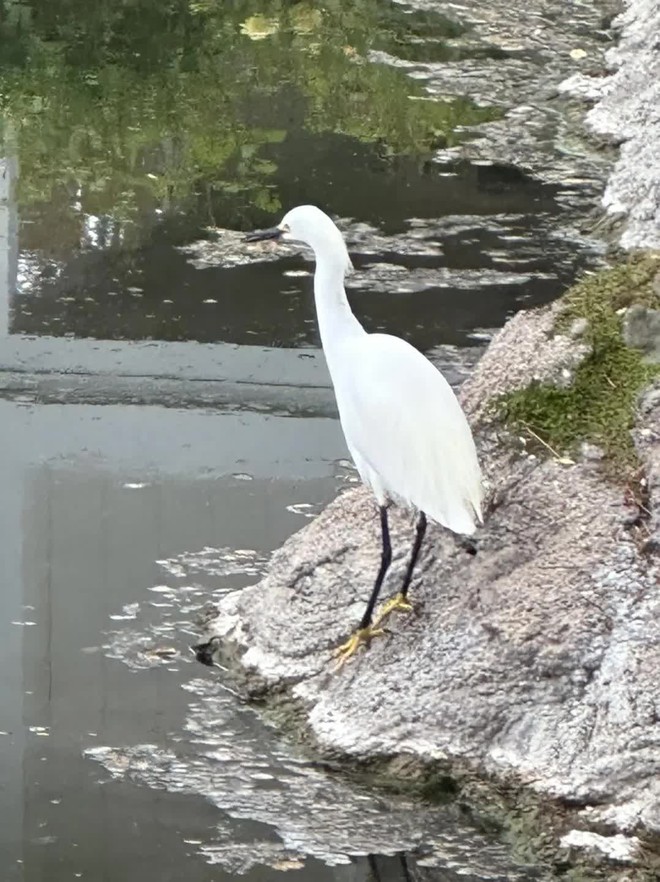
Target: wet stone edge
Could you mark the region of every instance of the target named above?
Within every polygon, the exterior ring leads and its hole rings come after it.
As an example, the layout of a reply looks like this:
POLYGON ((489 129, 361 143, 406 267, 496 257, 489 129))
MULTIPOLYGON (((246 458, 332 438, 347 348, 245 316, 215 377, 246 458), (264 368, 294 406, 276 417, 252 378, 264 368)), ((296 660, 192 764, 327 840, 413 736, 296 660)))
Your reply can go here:
POLYGON ((596 831, 593 823, 587 826, 578 813, 588 804, 554 799, 536 792, 514 774, 492 776, 476 762, 472 764, 459 760, 427 760, 407 754, 381 755, 360 759, 320 743, 314 736, 308 723, 306 703, 291 693, 297 679, 272 684, 240 664, 244 649, 212 634, 208 628, 214 617, 214 608, 208 607, 198 624, 201 640, 192 649, 201 664, 223 670, 223 682, 234 690, 238 701, 257 708, 265 721, 275 727, 281 736, 296 747, 313 765, 329 774, 338 775, 387 794, 412 798, 431 805, 453 805, 469 824, 486 834, 494 835, 510 847, 513 859, 530 865, 542 881, 560 878, 569 882, 656 882, 660 875, 660 836, 640 834, 639 860, 635 865, 623 864, 587 850, 562 847, 559 840, 570 831, 583 829, 609 836, 618 831, 603 824, 596 831))

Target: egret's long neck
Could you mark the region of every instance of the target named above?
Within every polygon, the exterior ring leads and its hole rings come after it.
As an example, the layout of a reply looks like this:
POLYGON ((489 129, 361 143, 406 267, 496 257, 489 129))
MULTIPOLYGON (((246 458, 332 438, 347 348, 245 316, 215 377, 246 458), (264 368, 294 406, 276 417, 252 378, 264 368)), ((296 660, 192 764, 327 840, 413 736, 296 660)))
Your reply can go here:
POLYGON ((335 365, 341 361, 341 347, 352 337, 362 335, 366 333, 354 315, 347 300, 344 285, 344 277, 346 269, 345 254, 317 254, 314 281, 315 303, 322 345, 331 374, 335 365))

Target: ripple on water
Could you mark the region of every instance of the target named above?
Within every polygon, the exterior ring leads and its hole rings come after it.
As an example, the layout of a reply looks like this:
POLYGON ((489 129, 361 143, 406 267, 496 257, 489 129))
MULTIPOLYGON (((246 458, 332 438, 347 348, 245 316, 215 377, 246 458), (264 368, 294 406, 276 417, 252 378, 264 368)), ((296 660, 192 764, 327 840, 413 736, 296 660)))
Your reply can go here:
POLYGON ((201 795, 219 809, 216 828, 209 837, 187 842, 208 862, 234 873, 243 873, 260 864, 279 869, 296 869, 311 857, 333 866, 348 863, 354 856, 415 851, 424 866, 438 866, 462 876, 469 873, 481 880, 530 879, 528 868, 513 865, 505 846, 469 827, 453 807, 434 807, 371 790, 325 770, 311 758, 302 755, 235 695, 219 667, 202 676, 187 646, 198 633, 195 624, 211 600, 228 591, 225 583, 211 593, 203 583, 240 574, 252 579, 264 571, 266 556, 250 549, 206 548, 197 553, 186 553, 160 562, 166 581, 150 588, 157 601, 130 605, 132 617, 108 633, 104 652, 137 671, 160 665, 172 672, 172 689, 183 689, 189 696, 186 715, 178 729, 169 733, 166 743, 91 747, 84 755, 102 765, 112 779, 128 779, 145 787, 181 794, 201 795), (248 820, 260 826, 249 842, 236 841, 236 820, 248 820))

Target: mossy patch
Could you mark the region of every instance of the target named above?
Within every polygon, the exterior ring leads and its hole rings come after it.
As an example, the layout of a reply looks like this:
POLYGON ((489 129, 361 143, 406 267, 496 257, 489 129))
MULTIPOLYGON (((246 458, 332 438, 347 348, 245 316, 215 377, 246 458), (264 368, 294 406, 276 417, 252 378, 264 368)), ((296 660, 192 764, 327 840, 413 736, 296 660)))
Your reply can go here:
POLYGON ((556 330, 565 333, 577 319, 587 320, 583 338, 591 347, 591 352, 576 370, 570 385, 566 387, 537 383, 503 396, 497 402, 498 411, 510 425, 561 455, 568 454, 582 441, 590 441, 604 450, 607 470, 627 478, 638 463, 631 435, 639 393, 660 373, 660 366, 646 363, 641 353, 626 346, 622 339, 620 310, 635 303, 660 309, 660 295, 654 280, 660 269, 660 255, 638 255, 617 266, 585 277, 566 293, 556 330))

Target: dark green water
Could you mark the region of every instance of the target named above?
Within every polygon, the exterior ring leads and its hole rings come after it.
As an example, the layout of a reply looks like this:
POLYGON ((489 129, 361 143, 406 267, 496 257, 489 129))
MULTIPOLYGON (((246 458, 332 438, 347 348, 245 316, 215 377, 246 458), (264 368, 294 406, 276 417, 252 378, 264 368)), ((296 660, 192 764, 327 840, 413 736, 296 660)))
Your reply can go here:
MULTIPOLYGON (((311 201, 339 216, 365 222, 389 236, 404 235, 412 218, 436 223, 428 238, 443 245, 443 254, 416 258, 399 254, 396 240, 383 258, 408 268, 443 269, 449 277, 442 287, 427 279, 421 291, 384 296, 366 291, 356 305, 370 327, 393 326, 425 349, 440 342, 465 343, 472 328, 497 326, 522 303, 547 302, 570 281, 580 260, 572 245, 552 236, 559 187, 542 184, 515 168, 429 161, 435 148, 460 143, 462 127, 502 115, 501 106, 477 106, 466 96, 432 102, 404 71, 367 61, 370 51, 412 48, 460 62, 461 51, 451 45, 467 29, 456 20, 431 12, 407 13, 402 5, 367 0, 330 4, 185 2, 181 0, 91 3, 46 1, 5 4, 0 60, 4 149, 13 157, 19 238, 17 278, 10 304, 12 333, 102 338, 218 341, 285 346, 315 343, 310 299, 294 291, 284 310, 275 295, 285 292, 280 266, 215 267, 199 272, 176 247, 206 235, 208 226, 245 230, 264 225, 295 204, 311 201), (496 269, 501 278, 462 284, 462 273, 496 269), (438 228, 437 221, 458 216, 472 221, 457 228, 438 228)), ((357 251, 356 267, 368 263, 357 251)))

